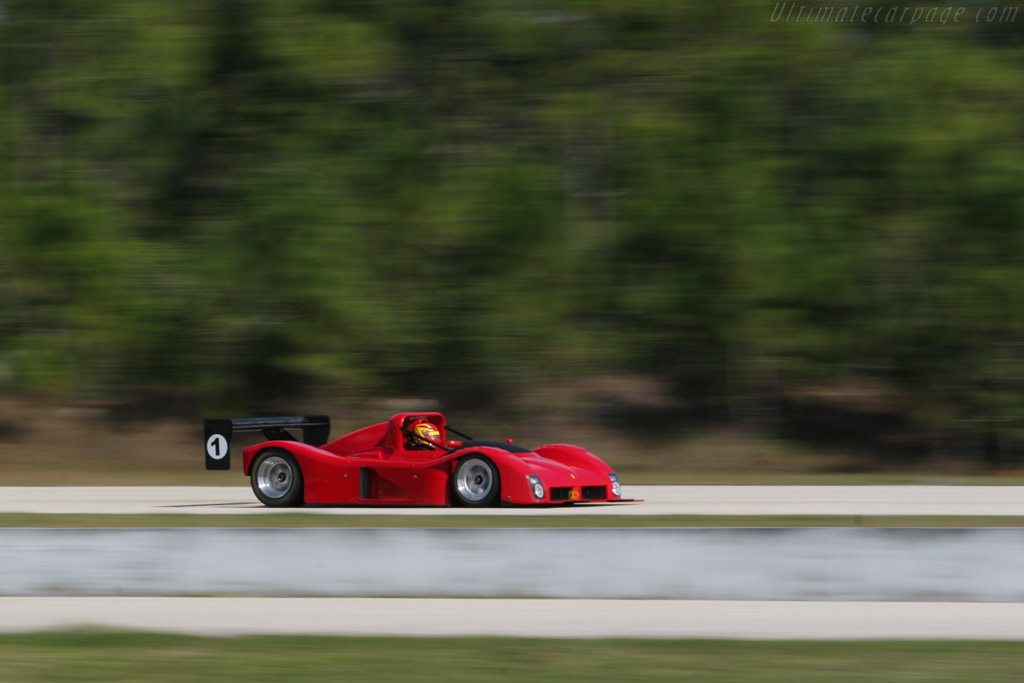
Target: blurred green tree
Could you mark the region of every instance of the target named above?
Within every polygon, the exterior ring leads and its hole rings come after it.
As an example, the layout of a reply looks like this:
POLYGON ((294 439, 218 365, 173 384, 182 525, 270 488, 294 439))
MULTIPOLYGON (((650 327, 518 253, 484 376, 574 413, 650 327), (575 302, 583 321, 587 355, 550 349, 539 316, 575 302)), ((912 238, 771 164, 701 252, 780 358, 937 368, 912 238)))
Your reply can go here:
POLYGON ((500 405, 521 389, 578 377, 631 371, 666 379, 691 415, 756 423, 786 394, 809 385, 839 387, 866 381, 903 397, 901 411, 930 428, 967 430, 989 445, 1018 438, 1024 425, 1024 329, 1017 254, 1024 238, 1024 73, 1018 24, 807 23, 771 20, 771 4, 750 0, 703 4, 572 0, 541 4, 486 0, 369 2, 220 0, 173 3, 6 0, 0 25, 0 174, 0 385, 9 390, 83 396, 174 399, 180 407, 235 406, 302 392, 430 394, 456 403, 500 405))

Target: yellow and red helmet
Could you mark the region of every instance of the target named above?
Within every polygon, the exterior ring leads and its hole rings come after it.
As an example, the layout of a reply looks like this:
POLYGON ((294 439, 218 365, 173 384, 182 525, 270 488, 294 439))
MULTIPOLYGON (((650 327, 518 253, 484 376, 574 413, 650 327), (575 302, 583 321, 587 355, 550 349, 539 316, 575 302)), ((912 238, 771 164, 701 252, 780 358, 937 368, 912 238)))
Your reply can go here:
POLYGON ((425 420, 420 420, 412 428, 413 432, 418 436, 428 440, 423 443, 438 443, 440 440, 440 433, 436 426, 425 420))

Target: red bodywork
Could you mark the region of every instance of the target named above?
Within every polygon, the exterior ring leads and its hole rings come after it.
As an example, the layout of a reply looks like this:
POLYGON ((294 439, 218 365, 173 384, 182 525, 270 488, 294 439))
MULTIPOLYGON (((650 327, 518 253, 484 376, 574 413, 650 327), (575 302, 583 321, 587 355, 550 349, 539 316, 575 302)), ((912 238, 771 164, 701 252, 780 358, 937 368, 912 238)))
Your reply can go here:
POLYGON ((301 470, 304 482, 304 502, 309 504, 414 505, 443 506, 452 504, 451 478, 458 460, 470 454, 483 455, 495 464, 500 474, 500 502, 510 504, 543 504, 623 500, 612 492, 612 469, 600 459, 582 448, 569 445, 545 445, 528 452, 511 452, 495 441, 480 445, 449 440, 443 415, 439 413, 404 413, 393 416, 387 421, 358 430, 319 447, 295 441, 267 441, 243 449, 243 470, 248 476, 253 459, 266 448, 284 449, 293 455, 301 470), (450 453, 442 449, 416 450, 407 447, 408 438, 402 427, 411 418, 422 418, 434 424, 440 432, 439 442, 455 450, 450 453), (529 485, 528 475, 539 476, 544 485, 544 498, 536 499, 529 485))

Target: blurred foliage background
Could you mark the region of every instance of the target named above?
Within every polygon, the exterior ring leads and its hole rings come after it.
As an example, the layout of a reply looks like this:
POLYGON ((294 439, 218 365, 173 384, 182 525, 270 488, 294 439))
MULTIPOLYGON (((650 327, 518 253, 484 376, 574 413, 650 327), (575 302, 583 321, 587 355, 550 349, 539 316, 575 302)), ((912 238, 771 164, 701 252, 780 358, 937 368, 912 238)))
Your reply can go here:
POLYGON ((759 1, 684 2, 584 0, 178 0, 2 0, 0 28, 0 391, 9 396, 115 401, 173 414, 236 413, 318 398, 427 397, 448 408, 532 416, 590 399, 580 417, 632 427, 721 428, 784 437, 895 444, 907 454, 947 453, 1000 466, 1021 462, 1024 422, 1024 17, 993 23, 818 23, 771 21, 774 3, 759 1))

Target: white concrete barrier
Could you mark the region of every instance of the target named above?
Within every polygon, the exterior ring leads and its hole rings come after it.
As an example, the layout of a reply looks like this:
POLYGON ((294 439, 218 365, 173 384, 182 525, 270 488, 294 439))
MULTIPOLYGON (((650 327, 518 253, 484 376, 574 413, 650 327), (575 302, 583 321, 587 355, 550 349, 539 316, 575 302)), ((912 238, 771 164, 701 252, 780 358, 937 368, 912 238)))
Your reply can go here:
POLYGON ((799 600, 1024 602, 1024 529, 723 528, 719 529, 267 529, 174 528, 170 529, 0 529, 0 596, 101 595, 154 596, 192 595, 651 598, 706 600, 799 600))

